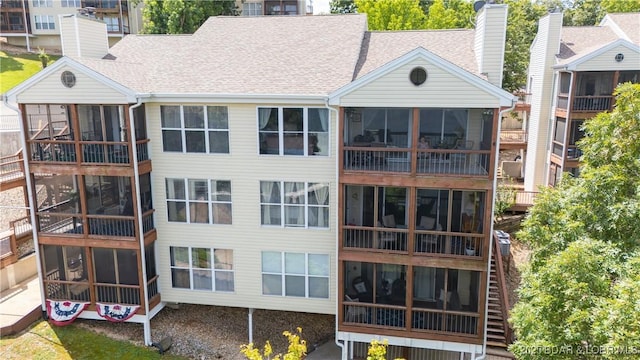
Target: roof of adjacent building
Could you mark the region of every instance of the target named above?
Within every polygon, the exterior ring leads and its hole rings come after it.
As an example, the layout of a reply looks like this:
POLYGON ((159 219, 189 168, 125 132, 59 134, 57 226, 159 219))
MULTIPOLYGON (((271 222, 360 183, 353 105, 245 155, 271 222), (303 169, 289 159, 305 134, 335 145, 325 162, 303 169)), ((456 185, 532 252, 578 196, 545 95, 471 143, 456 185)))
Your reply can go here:
POLYGON ((421 47, 479 77, 486 79, 478 70, 474 53, 474 30, 456 30, 368 32, 366 14, 342 15, 243 17, 211 17, 193 35, 129 35, 115 45, 104 59, 75 59, 86 66, 139 93, 170 94, 251 94, 324 96, 417 48, 421 47))
POLYGON ((612 13, 607 15, 618 27, 628 38, 630 41, 637 45, 640 45, 640 12, 636 13, 612 13))
POLYGON ((557 57, 557 65, 561 65, 570 63, 607 45, 622 38, 626 35, 626 39, 637 45, 640 45, 640 13, 616 13, 606 15, 624 35, 617 33, 615 29, 609 24, 597 26, 562 27, 561 36, 560 51, 557 57))

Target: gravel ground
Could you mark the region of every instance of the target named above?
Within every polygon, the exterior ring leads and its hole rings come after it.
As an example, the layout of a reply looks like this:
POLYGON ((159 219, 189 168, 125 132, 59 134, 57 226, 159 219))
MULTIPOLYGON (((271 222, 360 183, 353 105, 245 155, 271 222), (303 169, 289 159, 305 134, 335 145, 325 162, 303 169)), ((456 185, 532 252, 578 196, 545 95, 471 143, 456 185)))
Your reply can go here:
MULTIPOLYGON (((240 360, 245 358, 239 354, 240 345, 248 343, 248 310, 244 308, 236 308, 213 306, 181 304, 178 309, 166 307, 151 320, 152 341, 158 341, 167 336, 171 336, 174 341, 169 353, 195 359, 217 359, 240 360)), ((270 341, 276 353, 285 352, 287 345, 286 339, 281 333, 286 330, 295 331, 296 326, 303 328, 303 338, 307 341, 309 351, 315 346, 333 339, 335 328, 335 316, 329 315, 300 313, 279 311, 255 310, 253 316, 254 343, 258 346, 262 346, 266 340, 270 341)), ((77 320, 76 324, 116 339, 130 341, 138 345, 143 345, 143 324, 123 323, 110 323, 105 321, 77 320)))

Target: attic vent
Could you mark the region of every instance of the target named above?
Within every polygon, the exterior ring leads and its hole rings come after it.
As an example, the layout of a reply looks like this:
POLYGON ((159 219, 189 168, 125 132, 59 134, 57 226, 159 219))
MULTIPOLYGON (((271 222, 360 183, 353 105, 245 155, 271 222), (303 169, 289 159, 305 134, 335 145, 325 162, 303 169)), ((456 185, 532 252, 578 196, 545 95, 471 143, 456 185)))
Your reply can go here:
POLYGON ((72 88, 75 84, 76 82, 76 78, 74 74, 72 72, 68 71, 64 71, 61 75, 61 81, 64 86, 68 88, 72 88))
POLYGON ((624 57, 625 56, 621 53, 619 53, 615 55, 615 60, 616 62, 620 62, 623 61, 624 57))
POLYGON ((426 81, 427 77, 427 72, 424 68, 420 67, 415 67, 417 68, 412 69, 410 75, 410 80, 415 86, 419 86, 421 85, 426 81))

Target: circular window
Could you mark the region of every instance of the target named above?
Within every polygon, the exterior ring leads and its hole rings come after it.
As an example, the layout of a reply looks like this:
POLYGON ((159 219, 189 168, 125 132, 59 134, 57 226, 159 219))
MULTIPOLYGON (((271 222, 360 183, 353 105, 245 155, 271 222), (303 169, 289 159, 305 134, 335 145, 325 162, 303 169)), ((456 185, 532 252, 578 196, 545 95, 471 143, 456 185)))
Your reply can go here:
POLYGON ((623 61, 624 57, 625 56, 621 53, 619 53, 615 55, 615 60, 616 62, 620 62, 623 61))
POLYGON ((411 71, 410 76, 410 80, 414 85, 419 86, 421 85, 426 81, 427 77, 427 72, 424 68, 420 67, 416 67, 411 71))
POLYGON ((61 75, 61 81, 64 86, 70 88, 74 86, 76 82, 76 78, 74 74, 72 72, 68 71, 64 71, 61 75))

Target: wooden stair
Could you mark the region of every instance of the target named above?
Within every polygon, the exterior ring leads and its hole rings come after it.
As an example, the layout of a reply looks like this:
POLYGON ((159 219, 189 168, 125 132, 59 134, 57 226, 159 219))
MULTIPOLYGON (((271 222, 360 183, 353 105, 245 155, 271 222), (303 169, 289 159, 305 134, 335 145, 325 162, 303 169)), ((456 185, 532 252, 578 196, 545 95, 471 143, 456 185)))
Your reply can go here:
POLYGON ((511 341, 511 331, 507 321, 509 308, 505 278, 503 272, 502 259, 497 239, 493 238, 495 246, 492 253, 489 285, 487 323, 487 346, 506 349, 511 341))

